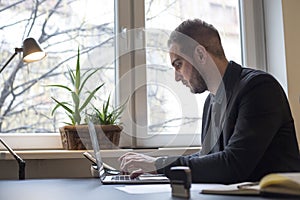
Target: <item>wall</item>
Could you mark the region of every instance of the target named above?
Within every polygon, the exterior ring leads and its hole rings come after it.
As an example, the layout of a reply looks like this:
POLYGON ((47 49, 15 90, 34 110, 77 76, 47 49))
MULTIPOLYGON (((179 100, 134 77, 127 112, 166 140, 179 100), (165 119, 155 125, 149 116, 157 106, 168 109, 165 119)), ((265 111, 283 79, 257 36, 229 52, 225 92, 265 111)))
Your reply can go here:
MULTIPOLYGON (((63 150, 34 150, 30 151, 26 151, 15 151, 19 156, 24 159, 26 163, 25 174, 26 179, 61 178, 85 178, 92 177, 90 168, 92 163, 86 159, 82 154, 85 151, 73 150, 75 151, 63 150)), ((134 150, 130 149, 123 149, 103 150, 101 151, 102 161, 117 169, 118 169, 120 164, 118 158, 125 153, 129 151, 134 151, 156 157, 168 155, 172 156, 192 154, 199 151, 200 147, 181 148, 176 148, 145 149, 138 149, 134 150)), ((0 151, 0 179, 18 179, 18 164, 8 151, 0 151)))
MULTIPOLYGON (((80 178, 91 177, 90 168, 90 162, 85 159, 43 159, 25 160, 26 164, 25 171, 25 179, 48 178, 62 178, 60 177, 69 178, 80 178)), ((1 168, 0 173, 0 179, 18 179, 18 163, 14 160, 0 160, 0 164, 1 168)))
MULTIPOLYGON (((86 159, 82 156, 76 156, 72 158, 66 158, 69 156, 66 154, 65 158, 36 158, 32 159, 27 155, 21 155, 24 159, 26 163, 25 171, 25 175, 26 179, 30 179, 59 178, 85 178, 92 177, 90 169, 92 163, 86 159)), ((0 179, 18 179, 18 164, 13 158, 6 159, 0 160, 0 164, 1 168, 0 173, 0 179)), ((103 161, 116 168, 120 167, 117 158, 119 158, 115 156, 113 157, 107 157, 103 158, 103 161)), ((122 154, 118 153, 118 156, 122 154)))
POLYGON ((300 28, 299 24, 300 14, 299 10, 300 6, 300 0, 264 0, 265 24, 266 29, 265 31, 266 35, 267 65, 268 71, 274 75, 281 83, 287 93, 290 103, 295 123, 298 140, 299 145, 300 143, 300 106, 299 102, 300 94, 300 63, 298 46, 300 46, 300 28))
POLYGON ((296 128, 298 135, 298 141, 300 144, 300 105, 299 101, 300 95, 300 61, 299 57, 300 35, 300 28, 299 24, 300 14, 299 10, 300 6, 300 0, 282 0, 283 13, 284 33, 285 42, 286 58, 286 63, 288 91, 290 101, 295 121, 296 128))

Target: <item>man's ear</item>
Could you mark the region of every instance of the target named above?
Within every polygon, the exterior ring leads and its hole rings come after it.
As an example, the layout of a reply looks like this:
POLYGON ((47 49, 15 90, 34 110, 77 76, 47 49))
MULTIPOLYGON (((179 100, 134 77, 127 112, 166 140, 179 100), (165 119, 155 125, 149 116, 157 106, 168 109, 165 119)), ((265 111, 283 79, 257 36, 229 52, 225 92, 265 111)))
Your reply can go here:
POLYGON ((194 57, 196 60, 198 62, 202 64, 204 64, 206 62, 207 56, 207 52, 205 48, 201 45, 197 45, 194 52, 194 57))

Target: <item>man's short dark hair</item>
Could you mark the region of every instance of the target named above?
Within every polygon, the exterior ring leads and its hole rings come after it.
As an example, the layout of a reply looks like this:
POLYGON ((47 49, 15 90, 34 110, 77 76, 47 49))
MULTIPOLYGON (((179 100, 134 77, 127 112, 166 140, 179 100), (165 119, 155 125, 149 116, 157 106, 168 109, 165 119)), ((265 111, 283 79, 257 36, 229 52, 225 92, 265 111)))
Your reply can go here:
POLYGON ((180 47, 182 53, 189 55, 194 51, 195 47, 199 44, 205 47, 208 52, 213 55, 220 58, 224 58, 225 56, 221 41, 219 34, 217 30, 214 26, 203 21, 199 19, 192 20, 187 20, 181 23, 171 34, 168 41, 168 47, 173 43, 177 43, 180 47))

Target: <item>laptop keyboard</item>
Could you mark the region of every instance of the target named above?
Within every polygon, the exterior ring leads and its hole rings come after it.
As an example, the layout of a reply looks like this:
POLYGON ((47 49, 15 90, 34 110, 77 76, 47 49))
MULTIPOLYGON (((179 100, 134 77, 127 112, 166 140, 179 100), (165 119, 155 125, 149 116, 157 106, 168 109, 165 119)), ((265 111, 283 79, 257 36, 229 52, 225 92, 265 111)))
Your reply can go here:
POLYGON ((133 180, 135 179, 131 179, 129 175, 114 175, 116 176, 112 177, 112 180, 130 180, 128 181, 133 180))

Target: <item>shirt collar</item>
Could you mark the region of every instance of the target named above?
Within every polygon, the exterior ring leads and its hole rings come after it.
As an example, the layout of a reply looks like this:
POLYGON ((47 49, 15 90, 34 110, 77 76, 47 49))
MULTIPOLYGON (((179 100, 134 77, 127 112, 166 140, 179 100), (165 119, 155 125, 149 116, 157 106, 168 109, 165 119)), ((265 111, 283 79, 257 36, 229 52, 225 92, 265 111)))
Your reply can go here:
POLYGON ((216 95, 212 95, 214 94, 210 93, 211 102, 215 102, 216 103, 221 104, 223 100, 224 99, 227 92, 227 87, 232 84, 231 83, 230 75, 234 70, 234 62, 232 61, 231 60, 228 64, 224 74, 222 78, 222 82, 220 84, 218 89, 216 93, 216 95))

